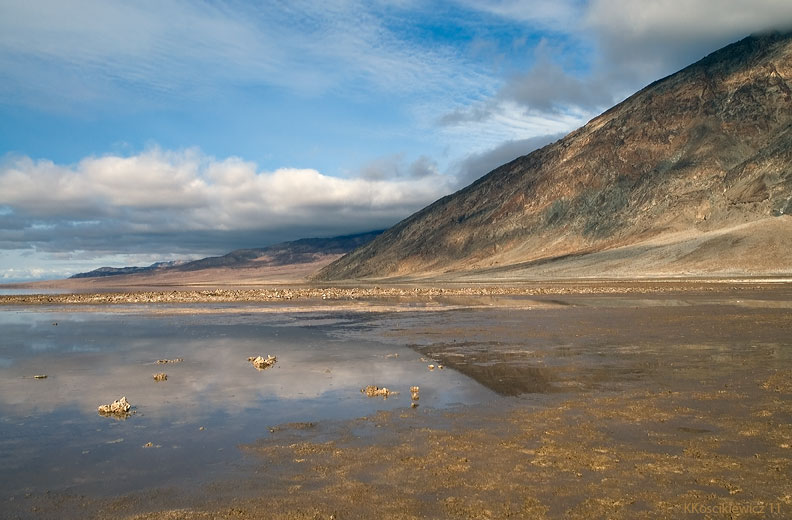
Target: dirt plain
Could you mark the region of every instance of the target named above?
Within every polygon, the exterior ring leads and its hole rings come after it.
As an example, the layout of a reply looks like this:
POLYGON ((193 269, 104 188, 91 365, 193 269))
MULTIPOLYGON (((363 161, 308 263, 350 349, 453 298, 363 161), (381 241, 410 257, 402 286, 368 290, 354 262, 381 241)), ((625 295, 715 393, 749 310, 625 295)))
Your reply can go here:
POLYGON ((430 279, 425 281, 399 280, 363 283, 359 282, 339 282, 332 284, 316 284, 302 280, 298 283, 240 283, 232 285, 221 282, 185 282, 163 285, 156 279, 140 279, 129 277, 114 277, 106 279, 64 280, 3 285, 11 290, 19 288, 31 294, 0 294, 0 305, 86 305, 176 303, 293 302, 303 305, 320 302, 329 305, 347 302, 358 302, 365 305, 441 302, 453 299, 466 305, 497 304, 498 301, 487 302, 479 298, 522 297, 564 295, 631 295, 640 294, 721 293, 771 290, 789 285, 792 281, 788 276, 747 277, 746 276, 689 278, 673 277, 652 277, 643 279, 605 278, 543 280, 527 280, 506 283, 446 282, 430 279), (97 286, 94 282, 104 282, 97 286))
MULTIPOLYGON (((351 421, 279 425, 255 443, 239 447, 254 461, 255 470, 189 492, 160 489, 118 497, 88 497, 57 493, 26 496, 7 504, 7 518, 254 519, 359 518, 786 518, 792 509, 792 287, 787 283, 673 280, 623 283, 594 282, 518 288, 294 288, 290 304, 358 315, 357 325, 338 332, 410 346, 430 360, 465 374, 504 397, 490 406, 435 410, 421 407, 381 413, 351 421), (411 314, 408 320, 390 309, 420 309, 432 302, 445 307, 441 312, 411 314), (385 312, 358 313, 360 304, 386 305, 385 312)), ((91 295, 2 298, 5 303, 58 304, 105 307, 123 294, 106 293, 103 300, 91 295)), ((126 294, 125 302, 155 302, 160 297, 182 302, 206 302, 227 292, 207 292, 126 294)), ((265 307, 282 300, 270 293, 255 293, 265 307)))

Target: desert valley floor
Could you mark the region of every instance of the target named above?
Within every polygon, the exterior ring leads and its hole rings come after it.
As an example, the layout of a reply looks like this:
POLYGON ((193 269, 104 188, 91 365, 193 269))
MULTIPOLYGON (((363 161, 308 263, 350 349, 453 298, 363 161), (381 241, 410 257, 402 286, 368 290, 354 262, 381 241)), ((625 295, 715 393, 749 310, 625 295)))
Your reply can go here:
POLYGON ((3 343, 0 352, 0 500, 6 518, 558 518, 785 518, 792 510, 792 463, 792 287, 787 281, 598 284, 508 289, 338 289, 294 287, 290 298, 218 298, 224 291, 113 293, 116 303, 90 301, 89 295, 2 298, 3 343), (134 406, 129 417, 104 417, 96 407, 123 396, 134 406), (247 357, 276 355, 274 366, 258 371, 247 357), (360 391, 370 384, 390 389, 390 397, 369 397, 360 391), (167 373, 167 381, 154 381, 154 373, 167 373))

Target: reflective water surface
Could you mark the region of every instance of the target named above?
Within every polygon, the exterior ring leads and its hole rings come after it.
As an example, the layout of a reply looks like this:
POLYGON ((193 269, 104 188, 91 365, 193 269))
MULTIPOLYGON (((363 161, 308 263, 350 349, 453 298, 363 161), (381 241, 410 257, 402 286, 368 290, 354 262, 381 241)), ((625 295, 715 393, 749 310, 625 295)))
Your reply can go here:
POLYGON ((34 289, 20 288, 10 288, 4 287, 0 284, 0 295, 20 295, 43 294, 63 294, 65 291, 62 289, 44 289, 38 288, 34 289))
MULTIPOLYGON (((694 397, 710 386, 723 392, 742 380, 752 392, 764 392, 764 381, 782 381, 792 359, 792 296, 787 289, 768 293, 656 297, 572 297, 500 308, 485 298, 477 308, 368 312, 308 306, 299 311, 258 304, 73 307, 0 307, 0 501, 47 493, 98 496, 117 496, 154 488, 189 488, 259 469, 239 446, 278 436, 286 423, 318 423, 324 427, 385 410, 417 415, 436 427, 437 410, 456 409, 478 427, 482 411, 517 403, 520 407, 547 406, 574 395, 586 399, 614 396, 631 389, 652 392, 668 390, 694 397), (133 404, 135 413, 124 421, 100 416, 96 408, 123 396, 133 404), (365 397, 359 390, 367 385, 385 386, 400 393, 387 399, 365 397), (255 355, 277 355, 274 367, 259 372, 246 359, 255 355), (420 386, 420 407, 411 409, 409 387, 420 386), (154 382, 153 374, 167 372, 168 381, 154 382), (159 359, 179 359, 180 363, 156 364, 159 359), (430 372, 428 364, 445 365, 430 372)), ((699 421, 678 425, 692 432, 712 427, 699 421)), ((723 406, 735 413, 728 398, 723 406)))
POLYGON ((289 422, 340 420, 369 415, 379 410, 402 408, 416 414, 425 409, 483 402, 498 397, 494 392, 454 370, 428 370, 420 354, 406 347, 332 334, 334 327, 355 325, 341 314, 304 313, 266 314, 240 306, 230 312, 170 313, 130 307, 109 312, 74 312, 10 307, 0 311, 0 495, 9 496, 49 490, 97 494, 115 494, 157 486, 188 485, 205 481, 246 462, 237 447, 267 435, 270 427, 289 422), (124 421, 98 415, 96 407, 125 395, 136 412, 124 421), (389 387, 401 393, 386 399, 365 397, 359 390, 369 384, 389 387), (277 365, 261 372, 246 361, 249 355, 277 355, 277 365), (420 408, 411 409, 409 386, 420 385, 420 408), (167 381, 154 382, 154 373, 167 372, 167 381), (156 360, 183 358, 181 363, 157 364, 156 360))

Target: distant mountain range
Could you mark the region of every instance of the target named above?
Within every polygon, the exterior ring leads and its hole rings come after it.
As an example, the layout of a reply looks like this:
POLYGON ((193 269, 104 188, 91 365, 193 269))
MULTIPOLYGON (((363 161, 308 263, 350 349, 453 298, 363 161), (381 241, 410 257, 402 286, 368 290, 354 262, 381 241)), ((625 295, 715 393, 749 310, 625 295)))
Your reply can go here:
POLYGON ((724 48, 670 76, 653 83, 555 143, 499 167, 459 192, 441 199, 409 217, 368 243, 322 269, 315 280, 391 278, 484 281, 550 277, 611 277, 792 274, 792 34, 773 33, 751 36, 724 48))
POLYGON ((178 265, 183 262, 177 261, 169 262, 158 262, 149 266, 141 267, 134 266, 128 267, 102 267, 89 272, 78 273, 68 278, 72 279, 104 277, 135 274, 140 273, 148 273, 157 271, 161 269, 165 269, 178 265))
POLYGON ((357 234, 325 238, 306 238, 277 244, 261 248, 236 250, 223 256, 209 257, 193 261, 158 262, 146 267, 102 267, 92 271, 73 275, 72 279, 109 277, 129 275, 170 275, 216 269, 239 269, 272 268, 317 263, 328 257, 327 262, 369 242, 382 232, 381 230, 357 234))

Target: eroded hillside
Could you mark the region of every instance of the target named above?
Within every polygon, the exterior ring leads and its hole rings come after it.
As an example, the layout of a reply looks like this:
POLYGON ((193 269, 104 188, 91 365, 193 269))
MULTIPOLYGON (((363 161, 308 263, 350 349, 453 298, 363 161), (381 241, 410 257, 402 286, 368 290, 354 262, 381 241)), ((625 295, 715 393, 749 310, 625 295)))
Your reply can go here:
MULTIPOLYGON (((756 265, 757 274, 792 271, 789 246, 792 242, 792 224, 784 215, 792 212, 792 34, 773 34, 747 37, 670 76, 655 82, 557 142, 495 169, 468 187, 438 201, 391 228, 369 244, 341 258, 318 273, 318 279, 443 276, 519 266, 525 276, 541 275, 560 261, 648 243, 672 247, 661 256, 624 274, 751 272, 751 255, 764 259, 760 241, 741 248, 743 225, 752 238, 765 232, 775 238, 784 238, 771 259, 756 265), (683 243, 698 240, 709 247, 686 263, 683 257, 696 249, 673 251, 674 237, 683 243), (736 230, 737 235, 717 243, 707 239, 723 235, 728 230, 736 230)), ((568 276, 608 274, 589 262, 582 271, 568 270, 568 276)))

